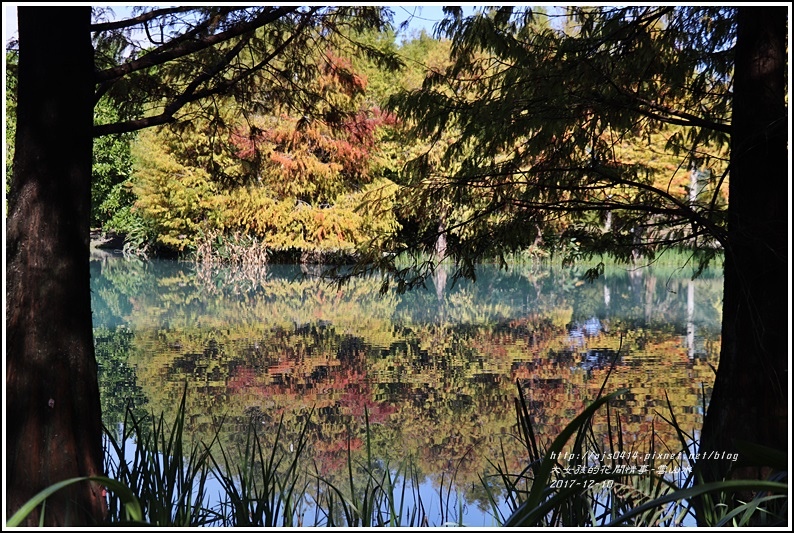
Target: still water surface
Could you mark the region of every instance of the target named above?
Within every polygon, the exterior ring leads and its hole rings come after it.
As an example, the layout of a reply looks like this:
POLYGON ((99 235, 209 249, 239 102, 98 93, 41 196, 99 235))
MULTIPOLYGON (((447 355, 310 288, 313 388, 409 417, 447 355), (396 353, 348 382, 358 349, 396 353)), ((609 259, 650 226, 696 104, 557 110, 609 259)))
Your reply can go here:
MULTIPOLYGON (((161 260, 142 262, 114 258, 92 261, 92 300, 105 425, 117 428, 128 400, 139 413, 174 413, 187 382, 187 434, 210 441, 222 417, 221 441, 228 449, 242 442, 251 419, 271 441, 283 419, 279 446, 293 446, 305 426, 309 440, 306 455, 323 478, 339 483, 347 477, 347 446, 355 462, 366 457, 365 412, 369 419, 370 451, 376 460, 394 467, 404 460, 414 464, 432 526, 458 520, 461 509, 465 524, 493 526, 480 476, 493 471, 490 461, 497 461, 512 472, 520 472, 528 463, 518 438, 514 403, 519 383, 529 404, 541 442, 548 443, 599 394, 613 358, 616 362, 604 391, 626 388, 631 392, 615 403, 629 448, 646 449, 652 437, 675 442, 660 415, 669 418, 668 397, 680 426, 696 435, 711 388, 719 347, 722 294, 722 277, 709 271, 693 282, 689 268, 608 269, 604 277, 591 284, 581 280, 584 269, 521 264, 507 271, 483 265, 475 282, 460 281, 453 286, 448 272, 441 270, 424 290, 380 296, 378 278, 358 279, 341 288, 303 273, 300 266, 273 265, 256 272, 161 260)), ((594 432, 607 434, 604 416, 595 419, 594 432)))

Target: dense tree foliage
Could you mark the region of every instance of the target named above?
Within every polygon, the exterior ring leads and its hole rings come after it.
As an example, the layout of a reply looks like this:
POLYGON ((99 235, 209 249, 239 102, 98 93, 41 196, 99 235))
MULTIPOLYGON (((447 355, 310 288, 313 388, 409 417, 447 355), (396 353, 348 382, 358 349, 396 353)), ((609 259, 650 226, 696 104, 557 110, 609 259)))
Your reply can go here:
POLYGON ((395 223, 388 199, 396 187, 383 177, 391 163, 381 149, 384 128, 393 126, 393 120, 366 99, 367 78, 353 71, 350 62, 327 50, 316 59, 324 64, 311 89, 323 97, 312 116, 295 116, 285 107, 278 115, 236 114, 230 101, 219 107, 223 119, 212 121, 199 119, 154 133, 143 133, 134 146, 138 161, 132 184, 138 210, 159 244, 182 252, 198 250, 200 260, 207 260, 207 247, 216 247, 227 238, 262 242, 269 252, 293 252, 304 258, 327 259, 335 254, 348 254, 382 234, 392 233, 395 223), (377 212, 369 208, 371 196, 379 199, 377 212))
MULTIPOLYGON (((348 276, 380 270, 382 292, 394 283, 401 291, 447 272, 436 267, 443 260, 453 264, 453 277, 475 277, 478 263, 522 251, 564 254, 567 260, 608 255, 628 263, 650 262, 672 247, 684 247, 701 269, 724 250, 726 278, 722 352, 713 399, 703 431, 702 449, 736 451, 750 435, 761 445, 782 450, 786 442, 786 322, 784 282, 788 244, 785 189, 787 169, 786 20, 784 8, 707 7, 485 8, 465 18, 460 7, 449 8, 435 39, 422 33, 397 45, 388 26, 390 10, 375 6, 221 6, 135 7, 129 18, 117 20, 111 10, 68 8, 20 8, 20 49, 7 51, 8 150, 15 164, 6 166, 9 205, 7 265, 8 396, 15 418, 10 419, 11 511, 34 492, 65 476, 98 472, 98 406, 88 293, 87 235, 91 224, 125 231, 130 251, 194 252, 196 259, 262 262, 276 251, 307 262, 354 256, 359 260, 348 276), (55 445, 49 435, 61 431, 66 450, 46 464, 38 451, 55 445), (52 411, 51 389, 72 400, 69 409, 52 411), (32 67, 36 62, 54 67, 48 74, 32 67)), ((71 493, 85 511, 75 522, 101 520, 102 506, 94 492, 71 493)), ((728 464, 703 465, 703 479, 761 474, 727 470, 728 464)), ((50 515, 54 525, 65 521, 64 506, 50 515)), ((603 271, 602 262, 586 274, 592 279, 603 271)))
MULTIPOLYGON (((98 137, 94 139, 91 190, 91 226, 112 229, 125 229, 125 218, 130 216, 128 212, 134 201, 126 182, 132 174, 132 159, 130 147, 133 135, 128 133, 98 137)), ((119 119, 118 114, 108 101, 103 99, 95 107, 95 120, 108 122, 119 119)))
MULTIPOLYGON (((464 18, 459 8, 449 8, 440 29, 452 39, 452 65, 443 72, 429 75, 420 89, 393 98, 392 107, 399 117, 412 122, 416 135, 436 144, 445 137, 451 141, 441 146, 440 164, 432 165, 432 150, 410 163, 412 202, 431 216, 438 203, 451 197, 453 205, 468 207, 466 217, 438 230, 450 236, 446 252, 462 275, 474 278, 477 261, 493 255, 501 257, 539 241, 569 243, 579 255, 610 255, 622 261, 650 260, 672 246, 685 247, 702 267, 722 248, 726 255, 725 316, 722 351, 715 392, 704 428, 702 450, 745 450, 745 440, 779 450, 785 449, 787 428, 785 301, 778 288, 786 279, 786 202, 779 193, 786 189, 787 137, 783 127, 787 115, 785 74, 786 20, 783 8, 643 7, 569 8, 564 14, 568 23, 561 28, 547 22, 548 14, 530 9, 490 8, 464 18), (664 151, 675 158, 672 167, 659 166, 653 149, 637 158, 636 146, 661 135, 666 137, 664 151), (760 187, 755 176, 764 175, 765 185, 760 187)), ((431 273, 434 264, 425 262, 419 272, 395 267, 390 257, 370 258, 404 289, 431 273)), ((727 463, 702 461, 699 467, 704 480, 760 475, 746 471, 729 472, 727 463)))
POLYGON ((146 238, 141 239, 136 227, 131 227, 130 245, 173 250, 183 254, 195 251, 197 260, 262 260, 274 254, 284 259, 307 261, 331 261, 368 253, 394 252, 404 247, 401 243, 429 233, 431 243, 435 227, 428 229, 422 213, 407 202, 395 203, 404 163, 428 147, 411 141, 404 135, 402 124, 380 108, 397 89, 417 89, 427 69, 440 70, 447 62, 450 44, 421 34, 397 46, 391 32, 361 32, 355 37, 382 53, 399 55, 407 66, 398 74, 367 57, 340 55, 340 50, 326 49, 304 59, 317 63, 317 78, 307 86, 319 98, 311 117, 288 105, 274 106, 271 114, 238 109, 231 99, 216 98, 213 119, 197 117, 140 136, 133 149, 138 155, 135 176, 130 183, 137 199, 138 222, 145 227, 146 238), (228 249, 249 250, 253 247, 266 253, 230 254, 228 249))
MULTIPOLYGON (((179 7, 138 9, 130 19, 101 21, 103 12, 92 25, 90 8, 20 6, 19 11, 19 58, 15 149, 10 190, 7 241, 7 406, 9 413, 7 488, 12 497, 7 510, 12 513, 37 492, 68 477, 102 474, 101 416, 91 324, 88 252, 91 215, 91 173, 92 135, 121 134, 182 119, 189 103, 205 102, 191 118, 216 116, 213 98, 223 93, 260 111, 287 104, 310 117, 319 98, 309 85, 317 76, 316 64, 303 61, 309 51, 326 49, 333 41, 342 40, 346 49, 366 55, 384 65, 396 65, 392 57, 353 40, 344 33, 383 28, 389 12, 375 7, 179 7), (93 124, 95 105, 104 98, 113 103, 112 122, 93 124)), ((83 525, 102 521, 105 503, 97 484, 82 483, 60 492, 58 498, 50 501, 42 520, 47 525, 83 525)), ((28 525, 39 523, 38 510, 26 518, 28 525)), ((109 178, 116 185, 118 176, 109 178)))
POLYGON ((410 184, 410 203, 427 214, 445 200, 455 206, 459 214, 449 221, 447 254, 470 276, 478 260, 510 253, 541 242, 581 252, 613 255, 626 261, 641 255, 650 258, 670 245, 688 246, 708 260, 725 236, 725 147, 728 141, 730 60, 724 52, 733 19, 729 12, 717 11, 710 16, 708 29, 698 21, 700 14, 645 8, 591 10, 571 7, 566 32, 550 23, 546 12, 494 9, 465 19, 454 9, 439 29, 451 38, 452 63, 444 70, 431 72, 419 89, 393 97, 391 104, 401 117, 414 125, 414 134, 435 146, 411 161, 406 170, 410 184), (691 171, 707 172, 710 180, 690 196, 691 171), (686 43, 701 38, 711 55, 686 43))

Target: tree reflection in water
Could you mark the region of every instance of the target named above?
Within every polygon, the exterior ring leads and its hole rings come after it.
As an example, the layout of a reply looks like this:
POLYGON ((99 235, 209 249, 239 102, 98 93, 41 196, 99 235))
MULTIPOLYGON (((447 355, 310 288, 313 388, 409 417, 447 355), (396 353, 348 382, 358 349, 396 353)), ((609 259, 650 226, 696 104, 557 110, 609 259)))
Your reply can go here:
MULTIPOLYGON (((251 277, 241 270, 165 261, 139 262, 111 259, 92 262, 93 306, 105 424, 113 428, 123 417, 123 399, 132 398, 139 410, 170 413, 188 381, 188 434, 209 441, 219 419, 225 419, 220 439, 227 448, 243 438, 245 426, 253 419, 271 444, 282 414, 285 422, 281 443, 295 442, 303 425, 308 423, 310 443, 306 457, 328 481, 345 479, 348 445, 356 462, 366 454, 364 414, 369 416, 372 455, 385 464, 410 459, 420 476, 433 486, 453 482, 467 502, 484 510, 487 501, 478 476, 490 470, 488 460, 506 460, 506 467, 517 473, 527 465, 519 444, 514 405, 517 381, 521 384, 537 423, 541 442, 548 443, 598 394, 611 364, 617 359, 606 390, 627 388, 631 391, 616 404, 628 446, 646 448, 653 433, 673 444, 675 437, 657 415, 666 415, 666 393, 681 426, 692 433, 702 424, 702 406, 710 393, 719 345, 722 278, 708 273, 692 282, 688 273, 673 269, 614 270, 592 284, 580 282, 582 269, 521 266, 506 272, 484 265, 476 283, 460 281, 452 285, 439 272, 428 290, 378 296, 378 279, 357 279, 341 289, 318 279, 301 276, 299 267, 271 266, 251 277)), ((606 421, 597 417, 594 432, 606 434, 606 421)))

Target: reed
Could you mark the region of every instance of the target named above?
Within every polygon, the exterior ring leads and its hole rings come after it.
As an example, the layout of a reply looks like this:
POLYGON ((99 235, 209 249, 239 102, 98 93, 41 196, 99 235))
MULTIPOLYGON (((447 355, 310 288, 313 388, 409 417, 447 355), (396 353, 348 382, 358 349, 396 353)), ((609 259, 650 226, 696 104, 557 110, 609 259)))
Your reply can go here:
MULTIPOLYGON (((108 448, 106 463, 107 477, 77 478, 63 481, 40 492, 5 522, 10 527, 20 524, 31 511, 40 506, 44 515, 47 497, 71 483, 97 481, 108 488, 108 525, 121 526, 200 527, 204 526, 251 527, 413 527, 431 525, 419 489, 419 474, 409 460, 394 466, 373 457, 368 413, 365 409, 366 455, 363 461, 354 460, 348 440, 346 480, 338 485, 320 475, 318 468, 303 468, 301 459, 307 448, 308 417, 292 450, 282 442, 283 417, 278 427, 272 447, 264 446, 252 420, 242 446, 234 455, 222 447, 217 429, 210 444, 189 444, 184 441, 186 387, 172 425, 167 425, 163 415, 137 419, 129 407, 118 439, 106 429, 108 448), (215 481, 221 488, 221 495, 214 499, 208 486, 215 481), (303 523, 308 504, 315 507, 308 523, 303 523)), ((772 473, 768 480, 695 483, 695 468, 678 477, 657 474, 654 434, 649 442, 647 472, 629 472, 631 451, 627 450, 622 438, 620 417, 609 404, 626 390, 604 395, 606 379, 596 399, 543 449, 519 382, 515 405, 519 436, 527 454, 526 466, 519 472, 509 472, 505 455, 490 462, 496 474, 480 477, 498 525, 522 527, 641 526, 669 526, 694 525, 696 501, 703 521, 712 526, 787 525, 788 502, 787 456, 758 446, 745 445, 743 454, 752 464, 767 465, 772 473), (608 433, 606 441, 593 433, 593 416, 602 409, 606 410, 608 433), (736 493, 753 495, 737 502, 736 493), (510 513, 502 513, 503 501, 510 513)), ((445 487, 443 477, 438 492, 443 525, 464 525, 462 504, 455 497, 452 481, 445 487)), ((684 458, 698 443, 678 425, 668 399, 669 416, 661 418, 676 431, 683 454, 672 453, 664 468, 684 467, 684 458)))
POLYGON ((236 232, 232 234, 225 234, 216 230, 211 230, 198 235, 194 258, 197 263, 206 265, 233 264, 251 267, 263 267, 269 263, 270 252, 265 242, 258 239, 257 237, 236 232))
MULTIPOLYGON (((186 391, 185 387, 174 422, 169 429, 162 413, 159 417, 137 419, 130 408, 126 410, 122 433, 118 440, 106 429, 106 440, 113 453, 106 453, 106 471, 109 476, 130 489, 139 503, 142 511, 141 520, 151 525, 163 527, 197 527, 211 524, 219 518, 206 504, 210 499, 207 489, 211 474, 209 449, 198 444, 188 447, 184 441, 184 427, 186 391), (127 445, 131 442, 136 442, 134 448, 128 452, 127 445)), ((124 502, 114 494, 110 494, 108 501, 108 521, 112 523, 123 522, 124 502)))
POLYGON ((244 447, 240 456, 242 462, 232 462, 226 451, 219 445, 222 465, 213 459, 214 472, 225 492, 225 496, 218 506, 219 526, 292 527, 300 525, 300 505, 309 486, 308 476, 299 469, 299 459, 307 444, 306 435, 307 424, 303 427, 296 445, 290 453, 280 445, 283 423, 282 415, 272 449, 264 450, 254 424, 249 424, 244 447))
POLYGON ((605 379, 598 397, 558 435, 547 449, 543 450, 536 435, 532 416, 528 409, 519 382, 516 403, 517 423, 527 455, 527 465, 520 473, 507 472, 505 458, 492 464, 502 485, 511 514, 505 517, 499 513, 498 496, 484 477, 483 484, 488 492, 493 512, 501 524, 512 527, 554 527, 617 526, 652 527, 691 526, 696 524, 695 502, 699 502, 701 519, 710 526, 783 525, 787 523, 787 497, 786 458, 768 449, 747 446, 743 458, 751 463, 768 465, 774 473, 766 480, 727 480, 711 483, 696 482, 697 465, 685 459, 697 449, 697 442, 679 426, 668 399, 669 418, 661 418, 675 430, 681 449, 666 452, 662 456, 671 458, 661 462, 656 460, 655 435, 651 436, 648 449, 636 455, 642 460, 632 471, 628 458, 634 457, 634 451, 625 449, 618 413, 614 413, 614 432, 610 423, 606 446, 592 432, 592 420, 599 409, 606 408, 608 421, 613 419, 609 402, 627 391, 621 390, 602 396, 606 383, 605 379), (751 499, 731 504, 731 494, 753 494, 751 499), (660 472, 687 472, 682 475, 666 475, 660 472))
POLYGON ((353 461, 349 438, 347 450, 347 471, 346 486, 340 486, 316 474, 317 482, 326 489, 318 492, 319 497, 315 502, 318 511, 323 517, 323 525, 334 527, 414 527, 428 524, 428 517, 418 489, 419 485, 418 474, 415 467, 408 461, 402 461, 393 469, 388 461, 381 462, 374 459, 371 450, 371 435, 368 412, 365 408, 366 461, 353 461))

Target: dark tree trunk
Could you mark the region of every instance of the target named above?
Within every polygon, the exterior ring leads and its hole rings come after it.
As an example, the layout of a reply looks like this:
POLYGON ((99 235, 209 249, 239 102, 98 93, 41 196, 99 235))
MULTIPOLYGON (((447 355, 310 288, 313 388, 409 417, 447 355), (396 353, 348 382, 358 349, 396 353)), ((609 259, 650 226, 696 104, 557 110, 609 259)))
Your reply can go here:
MULTIPOLYGON (((786 86, 786 61, 787 11, 785 7, 739 7, 738 11, 734 85, 729 196, 729 241, 725 251, 725 262, 722 346, 717 376, 702 433, 701 451, 738 452, 737 441, 749 441, 783 451, 787 449, 788 422, 787 393, 788 354, 787 279, 788 231, 788 174, 786 86)), ((729 463, 706 459, 697 467, 706 482, 726 477, 747 478, 766 474, 757 468, 728 471, 729 463)))
MULTIPOLYGON (((96 364, 93 346, 90 301, 89 242, 93 65, 93 51, 90 38, 91 7, 19 7, 19 67, 16 148, 7 227, 7 310, 6 441, 7 511, 9 515, 40 490, 67 478, 103 474, 102 426, 96 364)), ((83 482, 62 490, 46 502, 44 525, 86 525, 102 519, 105 507, 100 485, 83 482)), ((28 516, 27 525, 38 525, 38 511, 28 516)))

